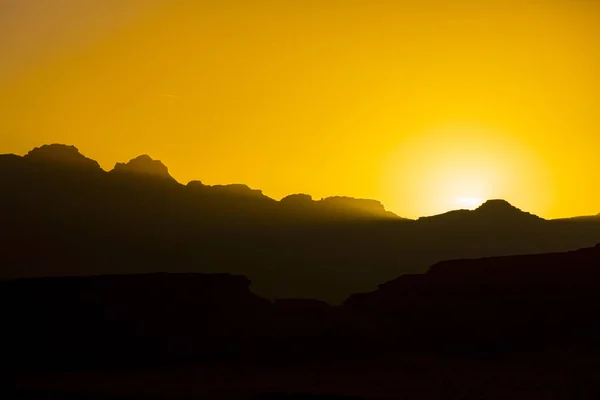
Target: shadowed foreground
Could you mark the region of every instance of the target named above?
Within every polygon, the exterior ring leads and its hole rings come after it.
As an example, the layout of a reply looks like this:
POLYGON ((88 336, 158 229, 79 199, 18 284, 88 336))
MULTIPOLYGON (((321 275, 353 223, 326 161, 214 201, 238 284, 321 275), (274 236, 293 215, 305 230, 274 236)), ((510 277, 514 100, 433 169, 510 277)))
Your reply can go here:
POLYGON ((365 399, 413 398, 431 399, 458 398, 592 398, 600 392, 600 375, 597 316, 600 309, 600 246, 576 252, 441 262, 422 275, 404 276, 380 286, 376 292, 353 295, 340 307, 313 300, 264 300, 249 291, 250 282, 243 277, 227 275, 159 274, 15 280, 0 283, 5 348, 2 360, 8 394, 66 398, 69 393, 76 398, 86 395, 133 397, 259 399, 337 398, 332 396, 353 396, 365 399))

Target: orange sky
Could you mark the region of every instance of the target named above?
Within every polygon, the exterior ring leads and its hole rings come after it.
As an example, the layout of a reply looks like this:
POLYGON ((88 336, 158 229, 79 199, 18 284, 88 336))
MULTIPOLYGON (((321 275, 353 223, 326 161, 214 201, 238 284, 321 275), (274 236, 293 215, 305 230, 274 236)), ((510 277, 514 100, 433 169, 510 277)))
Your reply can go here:
POLYGON ((168 0, 0 0, 0 153, 23 153, 44 143, 70 143, 108 169, 143 152, 162 160, 181 183, 197 178, 208 184, 245 183, 275 198, 302 191, 317 197, 340 195, 380 199, 390 210, 408 218, 464 207, 462 198, 505 198, 517 206, 545 217, 600 213, 600 2, 591 0, 413 1, 387 0, 168 0))

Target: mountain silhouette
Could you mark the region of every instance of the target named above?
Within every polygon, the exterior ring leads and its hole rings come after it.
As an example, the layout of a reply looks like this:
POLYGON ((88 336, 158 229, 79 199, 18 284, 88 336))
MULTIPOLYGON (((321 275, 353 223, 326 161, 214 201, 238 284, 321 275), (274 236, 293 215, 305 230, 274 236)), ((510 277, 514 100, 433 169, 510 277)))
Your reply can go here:
POLYGON ((45 145, 34 149, 24 156, 25 159, 32 162, 38 162, 59 165, 82 169, 94 169, 98 170, 101 168, 97 162, 82 155, 76 147, 57 144, 53 144, 49 145, 45 145))
POLYGON ((401 342, 430 349, 437 348, 461 354, 528 350, 575 346, 597 350, 598 325, 589 318, 600 310, 600 245, 593 247, 571 252, 444 261, 432 266, 427 273, 419 275, 406 275, 383 284, 374 292, 351 295, 345 302, 345 306, 357 312, 377 316, 370 321, 382 327, 376 334, 380 343, 401 342), (412 331, 405 330, 406 326, 411 326, 412 331))
POLYGON ((541 218, 535 215, 523 211, 504 200, 498 199, 493 200, 489 200, 484 203, 474 211, 480 217, 492 219, 507 219, 505 218, 518 219, 541 220, 541 218))
POLYGON ((600 312, 600 219, 594 217, 547 220, 520 210, 504 200, 491 200, 474 210, 458 210, 412 221, 389 213, 379 201, 336 196, 315 201, 309 194, 294 194, 277 201, 243 184, 208 186, 197 180, 183 186, 171 177, 166 166, 144 155, 107 172, 72 146, 51 145, 32 150, 27 156, 0 155, 0 206, 5 211, 0 222, 0 307, 5 345, 1 362, 7 372, 0 387, 2 398, 83 396, 98 392, 103 397, 132 395, 172 398, 325 398, 337 395, 352 398, 518 398, 525 382, 530 390, 525 397, 544 397, 549 391, 577 399, 597 392, 598 328, 594 316, 600 312))
POLYGON ((459 221, 463 224, 474 225, 472 224, 499 226, 503 225, 526 224, 530 224, 543 221, 543 219, 530 213, 523 211, 504 200, 498 199, 493 199, 485 202, 475 210, 457 210, 434 216, 419 218, 419 221, 430 223, 448 223, 452 224, 459 221))
POLYGON ((9 155, 0 156, 0 206, 7 211, 0 225, 0 249, 3 263, 0 278, 12 278, 169 272, 178 273, 228 273, 246 275, 252 282, 252 291, 266 298, 313 298, 340 305, 351 293, 372 291, 380 284, 402 275, 426 272, 431 265, 443 260, 565 251, 592 246, 600 241, 600 218, 546 220, 522 211, 501 200, 490 200, 474 211, 460 210, 416 220, 405 219, 387 211, 379 201, 338 196, 315 200, 309 194, 294 194, 277 201, 243 184, 209 186, 197 180, 182 186, 169 175, 167 167, 147 156, 138 157, 107 172, 72 146, 48 145, 34 150, 24 157, 9 155))
POLYGON ((149 155, 141 155, 131 160, 127 163, 117 163, 111 172, 117 174, 121 173, 130 174, 145 175, 175 181, 169 173, 168 168, 161 162, 157 160, 153 160, 149 155))
POLYGON ((382 203, 376 200, 366 199, 358 199, 347 197, 336 196, 334 197, 330 197, 324 198, 317 202, 319 206, 329 209, 332 211, 338 210, 342 210, 348 213, 360 213, 365 215, 374 217, 377 216, 383 218, 397 218, 399 217, 395 214, 386 210, 382 203))
POLYGON ((461 398, 516 398, 527 388, 526 398, 542 398, 548 393, 559 393, 566 398, 593 398, 600 385, 595 368, 600 352, 598 344, 599 327, 595 318, 600 310, 600 245, 571 252, 458 260, 439 262, 423 274, 402 276, 382 285, 374 292, 354 294, 337 308, 313 299, 285 299, 271 302, 250 292, 248 278, 226 274, 150 274, 24 279, 0 282, 0 311, 3 318, 3 337, 7 343, 0 363, 19 378, 20 388, 26 387, 29 372, 35 389, 46 387, 71 393, 132 393, 147 393, 149 397, 194 398, 211 392, 210 398, 269 398, 265 393, 273 393, 274 398, 327 398, 334 395, 367 398, 447 398, 449 387, 460 388, 461 398), (49 373, 47 380, 39 380, 44 373, 49 373), (81 379, 73 379, 75 369, 81 379), (444 379, 431 379, 433 374, 444 379))
POLYGON ((216 185, 205 185, 200 181, 192 181, 188 183, 187 187, 198 193, 209 194, 215 196, 220 196, 226 198, 235 198, 240 200, 257 199, 265 200, 275 202, 274 200, 264 195, 262 191, 250 188, 249 186, 242 184, 216 185))
POLYGON ((282 198, 280 202, 283 204, 295 205, 300 206, 309 206, 314 203, 313 199, 311 195, 302 193, 292 194, 282 198))
POLYGON ((382 203, 376 200, 368 199, 359 199, 343 196, 326 197, 316 201, 309 194, 293 194, 285 197, 280 201, 280 205, 289 211, 300 214, 319 215, 322 217, 361 218, 374 219, 401 219, 395 214, 386 210, 382 203))

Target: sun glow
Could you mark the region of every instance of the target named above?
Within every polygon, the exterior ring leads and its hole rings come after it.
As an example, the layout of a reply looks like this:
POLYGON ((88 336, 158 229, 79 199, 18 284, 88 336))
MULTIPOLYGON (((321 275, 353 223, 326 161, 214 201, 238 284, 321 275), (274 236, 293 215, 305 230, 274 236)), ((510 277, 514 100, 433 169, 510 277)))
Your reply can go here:
POLYGON ((547 218, 599 213, 600 188, 597 183, 600 113, 600 1, 534 0, 449 1, 445 0, 400 1, 388 0, 316 1, 55 0, 0 1, 0 153, 23 154, 45 143, 71 143, 106 169, 144 153, 163 161, 181 184, 197 179, 209 184, 244 183, 277 200, 299 191, 317 198, 340 195, 381 200, 386 208, 404 217, 416 218, 462 207, 456 197, 501 198, 547 218))
POLYGON ((456 197, 455 200, 457 204, 458 205, 462 208, 471 210, 475 209, 481 205, 485 201, 481 198, 477 197, 456 197))
POLYGON ((520 192, 513 190, 514 186, 521 187, 527 186, 536 187, 547 186, 543 177, 533 172, 543 170, 533 152, 519 141, 506 139, 509 135, 501 129, 494 129, 479 124, 457 123, 421 131, 410 140, 404 140, 397 150, 391 156, 383 184, 395 192, 388 195, 397 199, 399 205, 392 205, 391 209, 408 210, 408 216, 431 215, 458 209, 476 209, 488 198, 501 198, 521 204, 531 201, 539 205, 543 204, 536 191, 529 191, 525 197, 520 192))

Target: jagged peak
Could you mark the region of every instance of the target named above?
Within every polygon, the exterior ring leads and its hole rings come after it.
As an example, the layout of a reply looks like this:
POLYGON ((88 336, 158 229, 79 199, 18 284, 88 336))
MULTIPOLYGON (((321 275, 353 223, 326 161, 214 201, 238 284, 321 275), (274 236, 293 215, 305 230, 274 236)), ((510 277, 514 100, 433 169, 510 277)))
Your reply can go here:
POLYGON ((60 144, 49 144, 37 147, 24 156, 24 159, 37 162, 44 162, 88 168, 101 169, 99 163, 82 155, 75 146, 60 144))
POLYGON ((486 201, 476 209, 481 211, 492 210, 503 210, 522 211, 511 204, 507 201, 502 199, 491 199, 486 201))
POLYGON ((544 220, 533 214, 524 211, 514 206, 506 200, 500 199, 492 199, 485 202, 475 210, 453 210, 444 213, 426 217, 420 217, 418 221, 444 221, 449 224, 452 221, 475 221, 479 220, 487 222, 500 223, 514 220, 515 218, 520 219, 526 218, 532 220, 544 220))
POLYGON ((477 208, 474 212, 478 214, 493 215, 517 215, 540 218, 532 214, 524 211, 514 206, 506 200, 500 199, 492 199, 487 201, 477 208))
POLYGON ((126 173, 142 175, 146 175, 173 180, 175 179, 170 174, 168 169, 160 160, 155 160, 145 153, 133 159, 126 163, 117 163, 112 172, 121 173, 126 173))

